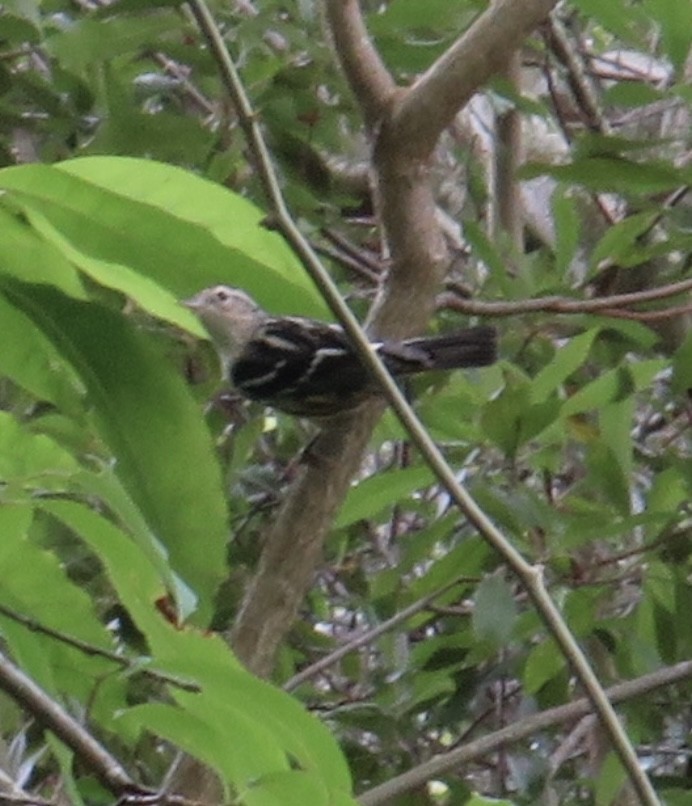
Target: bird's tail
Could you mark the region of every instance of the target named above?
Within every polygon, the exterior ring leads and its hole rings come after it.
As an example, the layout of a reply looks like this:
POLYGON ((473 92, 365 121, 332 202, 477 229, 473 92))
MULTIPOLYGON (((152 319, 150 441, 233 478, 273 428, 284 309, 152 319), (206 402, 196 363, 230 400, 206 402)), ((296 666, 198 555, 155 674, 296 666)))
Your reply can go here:
POLYGON ((495 328, 487 326, 479 326, 439 336, 410 339, 398 344, 383 343, 379 351, 390 371, 396 374, 409 374, 423 371, 485 366, 494 363, 497 358, 497 334, 495 328))

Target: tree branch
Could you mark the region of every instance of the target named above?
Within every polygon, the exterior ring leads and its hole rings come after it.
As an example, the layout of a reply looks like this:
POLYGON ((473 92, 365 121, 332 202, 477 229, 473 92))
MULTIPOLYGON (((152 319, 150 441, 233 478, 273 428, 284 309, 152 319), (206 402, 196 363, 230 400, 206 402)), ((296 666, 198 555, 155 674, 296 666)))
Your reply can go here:
MULTIPOLYGON (((413 769, 363 793, 359 798, 360 806, 374 806, 385 803, 394 797, 416 789, 433 778, 447 774, 472 761, 483 757, 511 743, 517 742, 556 725, 581 718, 593 712, 588 698, 582 698, 574 702, 549 709, 533 716, 528 717, 449 752, 435 757, 413 769)), ((613 703, 623 702, 692 677, 692 661, 686 661, 627 682, 617 684, 604 691, 613 703)))
POLYGON ((548 17, 557 0, 496 0, 458 40, 426 71, 402 97, 393 112, 391 121, 392 137, 405 144, 409 157, 423 160, 432 152, 440 135, 476 91, 494 75, 505 69, 513 52, 520 48, 527 36, 548 17))
POLYGON ((688 279, 656 288, 641 291, 581 300, 555 296, 505 302, 483 301, 464 299, 453 293, 447 292, 439 296, 439 305, 470 315, 500 317, 515 316, 523 313, 546 312, 563 314, 606 313, 612 316, 612 309, 616 309, 677 296, 692 291, 692 280, 688 279))
POLYGON ((297 481, 292 485, 265 538, 265 544, 256 573, 244 597, 241 609, 236 618, 231 638, 232 645, 237 655, 252 671, 261 676, 270 676, 277 648, 293 624, 304 597, 311 586, 315 569, 320 561, 323 545, 332 522, 349 488, 350 483, 382 408, 380 404, 368 408, 357 417, 345 417, 342 422, 322 431, 310 447, 306 465, 297 481))
POLYGON ((4 655, 0 653, 0 687, 30 713, 34 716, 39 723, 53 732, 60 739, 92 770, 107 789, 117 796, 143 794, 151 794, 151 792, 137 784, 115 758, 101 745, 71 716, 30 678, 14 665, 4 655))
MULTIPOLYGON (((520 111, 513 106, 496 115, 496 135, 494 182, 492 197, 494 210, 493 221, 493 233, 496 237, 504 233, 511 248, 511 254, 518 256, 523 252, 523 218, 519 183, 517 177, 517 171, 523 159, 522 127, 520 111)), ((521 52, 515 51, 509 58, 504 75, 516 91, 520 93, 521 69, 521 52)))
POLYGON ((326 0, 325 7, 331 35, 343 70, 362 111, 368 131, 374 131, 383 116, 396 89, 394 81, 381 60, 378 53, 373 46, 363 20, 358 0, 326 0))

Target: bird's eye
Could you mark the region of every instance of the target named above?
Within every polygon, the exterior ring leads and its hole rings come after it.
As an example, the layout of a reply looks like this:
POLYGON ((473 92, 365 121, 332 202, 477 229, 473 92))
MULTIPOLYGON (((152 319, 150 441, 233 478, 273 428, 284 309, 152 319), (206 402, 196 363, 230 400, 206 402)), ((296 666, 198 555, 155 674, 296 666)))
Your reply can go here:
POLYGON ((216 293, 216 297, 218 301, 223 302, 227 301, 229 299, 229 295, 227 291, 223 289, 219 289, 216 293))

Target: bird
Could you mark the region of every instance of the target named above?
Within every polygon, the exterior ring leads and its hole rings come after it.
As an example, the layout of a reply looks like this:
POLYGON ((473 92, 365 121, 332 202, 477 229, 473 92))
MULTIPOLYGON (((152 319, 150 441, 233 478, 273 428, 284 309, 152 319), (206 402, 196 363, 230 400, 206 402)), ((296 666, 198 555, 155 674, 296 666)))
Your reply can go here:
MULTIPOLYGON (((317 320, 293 316, 272 316, 242 289, 224 285, 217 285, 202 290, 182 303, 196 314, 206 328, 220 358, 225 374, 233 387, 244 397, 296 416, 315 419, 327 418, 355 409, 366 400, 378 394, 378 384, 362 361, 343 329, 338 325, 317 320)), ((395 341, 373 341, 372 345, 389 372, 397 379, 425 371, 487 366, 495 362, 497 355, 497 340, 495 328, 488 326, 476 326, 437 336, 427 336, 395 341)))

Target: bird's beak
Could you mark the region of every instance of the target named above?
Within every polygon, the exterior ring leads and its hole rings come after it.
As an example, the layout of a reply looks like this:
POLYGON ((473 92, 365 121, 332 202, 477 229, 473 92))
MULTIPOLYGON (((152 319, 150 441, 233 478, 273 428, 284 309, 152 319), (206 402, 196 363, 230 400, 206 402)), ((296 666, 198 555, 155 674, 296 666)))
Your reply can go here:
POLYGON ((186 299, 180 301, 180 304, 191 310, 196 311, 201 307, 201 301, 198 294, 193 297, 186 299))

